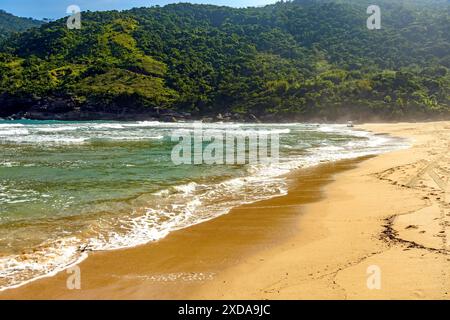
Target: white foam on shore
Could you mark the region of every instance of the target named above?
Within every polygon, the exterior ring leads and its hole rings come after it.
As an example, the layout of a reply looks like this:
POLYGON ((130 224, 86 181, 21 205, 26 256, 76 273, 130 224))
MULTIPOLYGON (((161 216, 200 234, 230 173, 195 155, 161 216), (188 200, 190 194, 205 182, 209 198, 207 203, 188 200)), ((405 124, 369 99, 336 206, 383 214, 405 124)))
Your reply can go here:
POLYGON ((88 257, 88 253, 79 251, 79 247, 75 244, 80 239, 73 238, 63 239, 45 246, 40 250, 29 253, 4 257, 0 257, 0 279, 4 279, 0 287, 0 292, 6 290, 20 287, 34 281, 47 277, 51 277, 64 270, 80 263, 88 257))

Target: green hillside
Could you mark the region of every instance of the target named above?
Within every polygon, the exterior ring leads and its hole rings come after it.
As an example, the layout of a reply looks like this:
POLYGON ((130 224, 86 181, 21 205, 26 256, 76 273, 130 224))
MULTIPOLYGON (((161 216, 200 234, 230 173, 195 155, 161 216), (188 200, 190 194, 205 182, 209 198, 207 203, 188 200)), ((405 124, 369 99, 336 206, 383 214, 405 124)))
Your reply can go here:
POLYGON ((29 18, 25 18, 17 17, 4 11, 0 9, 0 40, 6 38, 10 34, 16 32, 22 32, 29 29, 33 27, 38 27, 44 23, 42 21, 36 20, 29 18))
POLYGON ((72 114, 107 113, 117 115, 135 113, 159 114, 169 110, 198 117, 225 114, 244 119, 252 115, 264 120, 311 119, 333 120, 346 118, 361 119, 379 118, 388 119, 430 118, 448 116, 450 109, 450 6, 444 1, 397 1, 378 1, 382 11, 382 30, 368 30, 366 26, 368 1, 323 1, 301 0, 254 8, 239 9, 207 5, 178 4, 161 7, 140 8, 122 12, 113 11, 83 13, 82 30, 67 30, 64 18, 8 38, 0 50, 0 117, 19 112, 38 111, 49 116, 68 112, 72 114))

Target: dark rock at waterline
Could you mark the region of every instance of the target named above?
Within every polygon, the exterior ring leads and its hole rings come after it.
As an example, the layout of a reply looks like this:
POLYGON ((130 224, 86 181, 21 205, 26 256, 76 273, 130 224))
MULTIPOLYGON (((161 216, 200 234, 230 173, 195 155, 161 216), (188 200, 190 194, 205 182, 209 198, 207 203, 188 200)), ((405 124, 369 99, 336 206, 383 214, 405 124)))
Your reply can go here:
POLYGON ((21 97, 4 94, 0 94, 0 117, 11 119, 60 120, 74 121, 83 120, 107 120, 140 121, 144 120, 169 122, 190 121, 197 121, 212 122, 216 121, 229 122, 250 122, 255 123, 304 121, 327 122, 327 119, 321 118, 312 118, 307 115, 297 114, 248 114, 225 112, 210 112, 206 114, 195 113, 144 106, 137 101, 130 100, 114 101, 103 101, 99 99, 92 99, 82 102, 76 100, 69 96, 51 96, 43 98, 37 95, 33 95, 26 97, 21 97))

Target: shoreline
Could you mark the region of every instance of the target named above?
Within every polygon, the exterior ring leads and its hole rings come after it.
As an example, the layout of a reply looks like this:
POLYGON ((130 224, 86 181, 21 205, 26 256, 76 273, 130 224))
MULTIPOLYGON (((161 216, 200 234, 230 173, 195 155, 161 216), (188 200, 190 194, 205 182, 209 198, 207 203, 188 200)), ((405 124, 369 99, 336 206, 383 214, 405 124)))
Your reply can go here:
POLYGON ((298 223, 303 232, 294 238, 249 260, 244 264, 228 270, 214 283, 207 284, 192 297, 199 299, 211 297, 230 299, 447 299, 450 286, 450 263, 447 239, 450 234, 450 206, 446 201, 449 191, 450 171, 448 154, 450 122, 417 124, 376 124, 363 126, 365 130, 413 139, 414 145, 409 149, 396 151, 376 156, 357 164, 356 168, 336 174, 335 181, 324 187, 324 199, 305 206, 305 210, 298 223), (369 289, 367 285, 370 276, 368 272, 373 265, 380 270, 380 289, 369 289), (226 281, 227 285, 221 285, 219 281, 226 281), (262 264, 258 259, 266 261, 262 264))
MULTIPOLYGON (((204 281, 209 281, 223 270, 243 261, 248 257, 267 248, 281 243, 298 231, 295 225, 298 218, 298 208, 305 204, 320 200, 323 186, 331 182, 333 174, 353 166, 367 156, 356 159, 343 160, 297 170, 287 176, 290 196, 284 195, 237 206, 228 213, 207 221, 174 231, 164 238, 157 241, 135 247, 106 251, 98 251, 90 252, 88 257, 79 263, 83 278, 90 277, 82 282, 97 282, 98 273, 108 274, 105 281, 117 284, 122 280, 135 280, 132 286, 139 286, 141 281, 150 280, 153 293, 152 299, 163 299, 159 295, 161 290, 168 290, 157 284, 169 282, 174 291, 166 299, 178 298, 183 299, 183 295, 178 295, 180 285, 186 284, 186 292, 190 292, 204 281), (138 267, 122 266, 117 267, 117 259, 124 261, 134 260, 136 265, 145 271, 135 274, 131 272, 138 267), (165 257, 168 253, 172 259, 178 255, 178 251, 183 253, 173 263, 167 262, 165 257), (242 244, 227 236, 231 234, 239 234, 239 240, 246 239, 242 244), (272 215, 273 208, 283 208, 283 214, 272 215), (227 248, 227 254, 217 253, 217 247, 223 246, 227 248), (298 200, 292 200, 292 190, 299 190, 298 200), (147 254, 158 257, 159 262, 149 261, 147 254), (198 263, 206 256, 212 261, 198 263), (190 254, 195 257, 194 261, 189 261, 190 254), (151 263, 150 269, 144 264, 151 263), (85 276, 85 268, 90 275, 85 276), (168 268, 177 270, 167 272, 168 268), (260 221, 262 214, 265 220, 260 221), (98 267, 105 271, 99 272, 98 267), (270 227, 265 223, 269 221, 270 227), (197 248, 192 251, 192 246, 197 248)), ((53 275, 35 280, 18 287, 0 292, 0 299, 52 299, 56 298, 69 299, 82 299, 86 298, 101 299, 104 294, 106 298, 120 299, 128 297, 104 292, 99 295, 83 290, 70 291, 66 289, 66 279, 70 276, 65 269, 53 275)), ((147 297, 133 297, 138 299, 147 297)))
POLYGON ((436 154, 442 157, 434 165, 434 170, 444 169, 437 175, 446 182, 444 155, 448 149, 440 143, 446 139, 446 131, 450 126, 448 122, 416 124, 375 124, 361 126, 367 130, 415 139, 414 146, 410 149, 395 151, 362 160, 346 160, 297 171, 289 176, 289 191, 287 195, 234 208, 230 213, 186 229, 176 231, 160 241, 129 249, 93 253, 80 264, 82 290, 68 290, 66 286, 67 272, 61 272, 53 277, 41 279, 18 288, 0 292, 0 299, 107 299, 290 299, 431 298, 446 298, 450 280, 445 278, 449 265, 446 255, 447 216, 440 191, 430 185, 421 172, 429 169, 428 158, 436 154), (371 290, 366 287, 367 266, 378 265, 382 272, 382 290, 371 290), (424 218, 420 211, 428 209, 439 222, 430 221, 429 213, 424 218), (411 183, 408 174, 416 175, 411 183))

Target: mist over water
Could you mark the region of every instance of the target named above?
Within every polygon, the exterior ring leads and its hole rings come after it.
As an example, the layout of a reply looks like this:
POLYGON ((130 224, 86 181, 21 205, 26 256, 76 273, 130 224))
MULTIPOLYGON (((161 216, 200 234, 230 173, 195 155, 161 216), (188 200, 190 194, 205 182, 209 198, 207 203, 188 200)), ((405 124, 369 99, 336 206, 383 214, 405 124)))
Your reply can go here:
POLYGON ((348 128, 344 125, 288 124, 255 124, 221 123, 203 124, 203 128, 220 131, 235 130, 245 135, 246 130, 276 131, 280 138, 280 163, 263 165, 174 165, 170 157, 175 143, 170 140, 173 130, 193 131, 193 123, 129 122, 68 122, 23 120, 19 121, 0 121, 0 285, 0 289, 20 285, 38 277, 54 273, 86 257, 86 252, 130 247, 160 239, 172 231, 210 219, 226 213, 236 205, 286 194, 285 174, 294 169, 313 165, 324 162, 379 153, 407 146, 404 141, 348 128))

